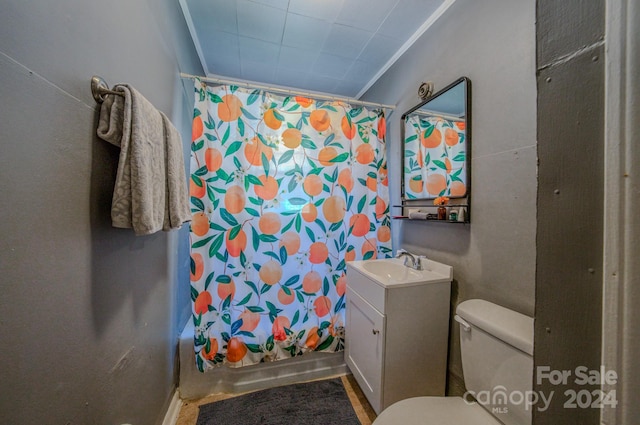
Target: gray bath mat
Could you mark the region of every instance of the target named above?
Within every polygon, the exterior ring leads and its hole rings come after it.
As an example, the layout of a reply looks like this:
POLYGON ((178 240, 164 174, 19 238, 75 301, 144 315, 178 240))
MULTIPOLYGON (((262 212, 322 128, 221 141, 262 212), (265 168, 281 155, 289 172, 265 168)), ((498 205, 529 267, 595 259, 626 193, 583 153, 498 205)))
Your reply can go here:
POLYGON ((264 390, 200 406, 197 425, 225 425, 229 424, 250 425, 356 425, 360 424, 340 378, 291 385, 264 390))

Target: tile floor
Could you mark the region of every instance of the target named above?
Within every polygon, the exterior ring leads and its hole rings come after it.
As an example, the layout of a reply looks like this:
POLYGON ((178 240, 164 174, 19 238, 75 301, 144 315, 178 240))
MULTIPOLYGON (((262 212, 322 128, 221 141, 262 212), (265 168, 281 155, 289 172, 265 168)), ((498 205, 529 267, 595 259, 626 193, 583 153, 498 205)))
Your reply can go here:
MULTIPOLYGON (((352 375, 340 376, 358 418, 362 425, 371 425, 376 415, 352 375)), ((196 425, 198 414, 198 406, 216 401, 227 399, 241 394, 215 394, 200 399, 184 401, 182 405, 176 425, 196 425)))

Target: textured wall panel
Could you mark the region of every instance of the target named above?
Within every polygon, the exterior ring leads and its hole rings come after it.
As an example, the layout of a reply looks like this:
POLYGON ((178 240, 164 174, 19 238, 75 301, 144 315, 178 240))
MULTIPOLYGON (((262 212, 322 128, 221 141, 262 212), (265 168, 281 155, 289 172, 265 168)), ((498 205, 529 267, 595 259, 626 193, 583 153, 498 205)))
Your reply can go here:
MULTIPOLYGON (((538 80, 538 148, 539 162, 535 345, 534 362, 536 367, 548 366, 553 370, 570 370, 572 374, 565 385, 552 385, 547 379, 533 388, 548 395, 555 392, 550 409, 542 412, 534 411, 535 425, 574 423, 579 424, 598 424, 600 411, 592 408, 565 408, 564 403, 570 399, 563 394, 565 390, 592 390, 597 387, 576 385, 575 367, 584 366, 597 371, 600 364, 601 344, 602 274, 604 162, 604 49, 601 45, 585 51, 568 61, 561 62, 541 71, 538 80)), ((545 40, 547 34, 539 32, 538 36, 545 40)))

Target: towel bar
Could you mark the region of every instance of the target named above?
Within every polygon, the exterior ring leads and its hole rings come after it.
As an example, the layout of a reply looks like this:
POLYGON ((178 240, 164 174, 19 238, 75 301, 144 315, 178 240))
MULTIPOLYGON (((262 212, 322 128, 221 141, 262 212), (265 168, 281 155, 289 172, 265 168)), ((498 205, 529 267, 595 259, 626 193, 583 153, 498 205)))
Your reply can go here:
POLYGON ((91 90, 93 97, 97 103, 101 103, 105 100, 105 96, 109 94, 123 96, 123 93, 109 89, 109 88, 106 82, 102 77, 94 75, 91 79, 91 90))

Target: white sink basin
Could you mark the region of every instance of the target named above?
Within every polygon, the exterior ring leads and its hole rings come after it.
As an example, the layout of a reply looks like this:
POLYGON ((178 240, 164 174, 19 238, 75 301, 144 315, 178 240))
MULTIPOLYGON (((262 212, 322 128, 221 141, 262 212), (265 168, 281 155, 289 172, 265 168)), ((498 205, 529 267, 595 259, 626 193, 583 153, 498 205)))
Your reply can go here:
POLYGON ((374 260, 370 261, 364 261, 362 267, 367 271, 376 275, 382 279, 389 281, 395 280, 396 281, 403 281, 411 279, 420 279, 421 275, 419 272, 400 263, 384 260, 374 260))
POLYGON ((403 264, 403 259, 390 258, 388 259, 379 259, 348 262, 352 267, 359 272, 383 287, 398 286, 410 286, 429 283, 451 282, 452 278, 452 267, 444 264, 427 259, 421 259, 422 265, 422 270, 416 270, 403 264))

